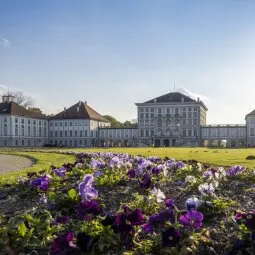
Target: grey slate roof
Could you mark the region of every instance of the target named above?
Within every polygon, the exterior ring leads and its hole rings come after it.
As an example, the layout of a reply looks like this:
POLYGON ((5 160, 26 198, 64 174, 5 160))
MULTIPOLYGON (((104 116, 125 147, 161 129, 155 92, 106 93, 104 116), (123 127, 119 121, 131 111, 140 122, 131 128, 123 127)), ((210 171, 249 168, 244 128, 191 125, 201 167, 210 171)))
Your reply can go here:
POLYGON ((253 110, 253 111, 246 115, 246 117, 251 116, 255 116, 255 110, 253 110))
POLYGON ((145 102, 143 103, 155 103, 153 102, 159 103, 163 103, 178 102, 182 102, 183 99, 183 102, 196 102, 195 100, 181 93, 177 92, 172 92, 167 94, 166 94, 155 98, 145 102))
POLYGON ((1 102, 0 105, 0 114, 9 114, 17 116, 24 116, 34 118, 48 118, 47 116, 43 114, 38 112, 34 112, 30 111, 16 103, 17 102, 12 101, 10 102, 1 102))
POLYGON ((80 101, 76 104, 65 110, 51 117, 51 119, 88 119, 100 121, 105 122, 110 122, 102 116, 89 106, 85 103, 80 101))

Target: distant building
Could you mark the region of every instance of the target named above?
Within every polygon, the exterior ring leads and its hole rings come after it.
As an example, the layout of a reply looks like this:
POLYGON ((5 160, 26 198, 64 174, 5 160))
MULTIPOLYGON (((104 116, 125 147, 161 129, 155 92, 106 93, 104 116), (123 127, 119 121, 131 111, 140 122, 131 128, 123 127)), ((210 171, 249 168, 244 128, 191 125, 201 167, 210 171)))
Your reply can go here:
POLYGON ((87 102, 83 102, 79 101, 78 103, 74 105, 67 109, 66 108, 61 112, 57 114, 49 119, 49 144, 59 146, 78 147, 90 147, 99 146, 99 127, 110 127, 110 122, 90 107, 87 102))
POLYGON ((26 109, 14 102, 12 96, 3 96, 0 105, 0 146, 13 147, 19 146, 24 147, 55 146, 78 147, 93 147, 97 146, 104 147, 124 146, 141 147, 148 146, 161 147, 184 146, 247 147, 255 147, 255 110, 245 116, 246 125, 206 125, 207 106, 199 99, 195 100, 179 92, 172 92, 142 103, 136 103, 138 124, 137 128, 113 128, 108 120, 102 116, 93 109, 85 102, 80 101, 76 104, 51 117, 35 112, 26 109))
POLYGON ((157 147, 163 146, 167 147, 172 146, 200 146, 200 126, 206 124, 206 116, 207 108, 202 101, 200 101, 198 97, 197 101, 177 92, 173 92, 142 103, 137 103, 138 115, 139 146, 145 144, 157 147))

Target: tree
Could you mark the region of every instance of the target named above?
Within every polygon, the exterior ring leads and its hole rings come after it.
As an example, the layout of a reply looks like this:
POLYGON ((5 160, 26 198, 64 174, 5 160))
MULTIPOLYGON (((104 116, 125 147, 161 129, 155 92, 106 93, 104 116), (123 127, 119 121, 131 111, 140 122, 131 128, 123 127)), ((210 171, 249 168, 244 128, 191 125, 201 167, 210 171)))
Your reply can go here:
POLYGON ((15 98, 14 97, 14 102, 15 102, 20 105, 24 107, 25 108, 32 107, 34 105, 34 101, 30 96, 26 96, 22 93, 24 92, 16 91, 18 92, 13 92, 12 94, 15 98))
POLYGON ((36 107, 28 107, 28 110, 35 113, 39 113, 42 114, 42 112, 40 108, 36 107))
POLYGON ((123 126, 123 124, 119 121, 117 120, 113 117, 109 115, 104 115, 103 117, 109 121, 110 121, 111 125, 111 127, 118 128, 122 128, 123 126))
POLYGON ((130 121, 125 121, 123 124, 124 127, 127 128, 133 128, 137 127, 137 123, 136 122, 132 122, 132 120, 130 121))

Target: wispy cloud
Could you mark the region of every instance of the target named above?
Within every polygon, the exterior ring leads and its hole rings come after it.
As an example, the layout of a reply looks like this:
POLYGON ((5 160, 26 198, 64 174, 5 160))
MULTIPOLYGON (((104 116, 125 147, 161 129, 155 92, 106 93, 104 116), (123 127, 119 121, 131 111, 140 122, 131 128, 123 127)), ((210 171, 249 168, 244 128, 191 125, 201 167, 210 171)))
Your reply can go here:
POLYGON ((5 48, 10 48, 11 44, 11 42, 7 39, 1 36, 0 37, 0 46, 1 46, 5 48))
POLYGON ((196 100, 198 99, 196 98, 200 98, 200 100, 207 101, 209 100, 209 97, 206 96, 198 93, 192 92, 185 88, 182 88, 178 89, 178 92, 183 93, 183 94, 188 96, 196 100))
POLYGON ((5 94, 8 90, 8 86, 3 84, 0 84, 0 95, 1 95, 5 94))

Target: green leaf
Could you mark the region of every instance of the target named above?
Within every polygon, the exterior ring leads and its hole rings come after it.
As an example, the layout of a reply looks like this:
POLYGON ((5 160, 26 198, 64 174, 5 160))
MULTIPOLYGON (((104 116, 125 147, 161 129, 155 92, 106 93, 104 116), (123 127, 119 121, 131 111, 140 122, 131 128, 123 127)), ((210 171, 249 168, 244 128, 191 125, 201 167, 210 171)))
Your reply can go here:
POLYGON ((71 199, 74 199, 75 198, 77 194, 75 190, 73 189, 72 189, 68 191, 68 194, 71 199))
POLYGON ((24 223, 25 222, 23 222, 19 224, 18 227, 18 232, 23 238, 25 236, 27 228, 26 227, 24 223))

